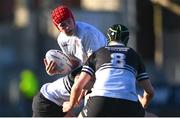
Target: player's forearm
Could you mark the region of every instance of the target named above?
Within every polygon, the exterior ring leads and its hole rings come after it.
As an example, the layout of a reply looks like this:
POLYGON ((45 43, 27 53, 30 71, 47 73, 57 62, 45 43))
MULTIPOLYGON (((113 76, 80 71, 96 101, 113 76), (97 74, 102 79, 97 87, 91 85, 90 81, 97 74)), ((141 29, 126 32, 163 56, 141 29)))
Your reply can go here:
POLYGON ((70 105, 72 109, 74 105, 75 105, 78 100, 79 96, 80 96, 81 92, 82 89, 79 87, 75 85, 74 85, 71 90, 70 101, 70 105))
POLYGON ((154 92, 148 93, 144 92, 142 99, 142 103, 141 101, 143 107, 146 108, 147 108, 152 99, 154 95, 154 92))
POLYGON ((81 72, 81 73, 78 80, 75 82, 71 90, 70 102, 70 106, 73 107, 76 103, 77 102, 79 97, 81 94, 81 92, 87 84, 91 78, 91 76, 85 72, 81 72))

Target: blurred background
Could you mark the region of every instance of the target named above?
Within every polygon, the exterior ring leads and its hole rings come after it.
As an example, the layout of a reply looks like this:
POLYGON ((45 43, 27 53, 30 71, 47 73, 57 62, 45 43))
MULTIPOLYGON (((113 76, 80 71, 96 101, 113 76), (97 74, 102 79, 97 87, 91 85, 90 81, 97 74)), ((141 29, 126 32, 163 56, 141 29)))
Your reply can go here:
POLYGON ((59 47, 56 40, 58 33, 50 19, 50 13, 57 5, 62 4, 68 5, 72 10, 77 20, 89 23, 97 27, 105 34, 108 27, 113 24, 118 23, 126 25, 130 31, 130 40, 129 45, 142 55, 156 91, 156 94, 147 110, 161 116, 180 116, 180 56, 180 0, 0 0, 0 116, 31 116, 32 112, 31 107, 32 98, 44 83, 51 82, 55 80, 59 76, 50 77, 46 74, 43 61, 46 52, 50 49, 59 49, 59 47))

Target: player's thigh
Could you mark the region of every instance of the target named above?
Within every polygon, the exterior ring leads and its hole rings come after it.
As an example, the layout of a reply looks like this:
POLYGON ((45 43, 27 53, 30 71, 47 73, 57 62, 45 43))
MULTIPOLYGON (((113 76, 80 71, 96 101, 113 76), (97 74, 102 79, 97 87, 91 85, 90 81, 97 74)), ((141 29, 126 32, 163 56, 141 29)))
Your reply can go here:
POLYGON ((81 112, 80 111, 79 118, 80 116, 83 117, 95 117, 102 116, 106 116, 106 114, 110 114, 109 115, 111 114, 111 110, 106 109, 109 108, 109 107, 110 106, 103 101, 107 101, 106 98, 101 96, 102 97, 98 96, 93 96, 95 97, 89 97, 89 98, 86 104, 81 112))
POLYGON ((59 106, 53 102, 47 99, 39 92, 34 98, 33 101, 32 110, 33 108, 33 116, 36 117, 48 117, 52 116, 50 117, 57 116, 62 116, 62 118, 65 114, 62 110, 62 106, 59 106))
POLYGON ((112 116, 116 117, 119 116, 144 116, 144 110, 141 105, 137 102, 121 99, 105 97, 95 96, 97 97, 90 97, 87 102, 87 103, 81 112, 81 114, 80 115, 84 117, 95 117, 99 116, 102 117, 107 116, 111 117, 112 116), (129 110, 129 109, 133 109, 134 110, 129 110))

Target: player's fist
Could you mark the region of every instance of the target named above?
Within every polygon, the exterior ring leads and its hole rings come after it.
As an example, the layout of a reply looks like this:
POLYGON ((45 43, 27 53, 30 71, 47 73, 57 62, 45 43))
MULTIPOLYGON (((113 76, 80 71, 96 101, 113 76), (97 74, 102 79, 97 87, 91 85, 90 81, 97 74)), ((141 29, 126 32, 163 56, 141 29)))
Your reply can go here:
POLYGON ((64 102, 63 105, 63 112, 69 112, 72 108, 72 107, 69 101, 68 102, 64 102))

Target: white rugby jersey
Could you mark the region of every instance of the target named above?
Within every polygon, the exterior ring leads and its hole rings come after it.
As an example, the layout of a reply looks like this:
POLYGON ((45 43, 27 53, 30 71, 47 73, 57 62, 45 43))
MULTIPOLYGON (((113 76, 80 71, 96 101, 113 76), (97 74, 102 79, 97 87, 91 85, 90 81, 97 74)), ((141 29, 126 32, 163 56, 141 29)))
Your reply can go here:
POLYGON ((59 37, 58 35, 58 43, 63 52, 68 55, 73 55, 80 59, 83 63, 86 59, 87 61, 88 56, 89 56, 95 51, 101 47, 105 46, 107 42, 106 37, 98 30, 94 27, 86 23, 80 22, 76 22, 76 27, 75 34, 72 36, 68 36, 63 33, 60 33, 59 37))
MULTIPOLYGON (((93 26, 86 23, 80 22, 76 22, 75 32, 73 36, 68 36, 62 33, 60 33, 57 40, 59 45, 61 49, 65 54, 74 56, 81 60, 82 63, 84 63, 91 54, 100 48, 106 45, 107 44, 107 40, 105 36, 97 29, 93 26)), ((63 102, 69 100, 70 92, 72 86, 72 82, 69 81, 72 81, 68 79, 68 76, 67 76, 63 78, 60 78, 52 83, 48 83, 42 86, 40 92, 48 99, 59 105, 62 105, 63 102)))

